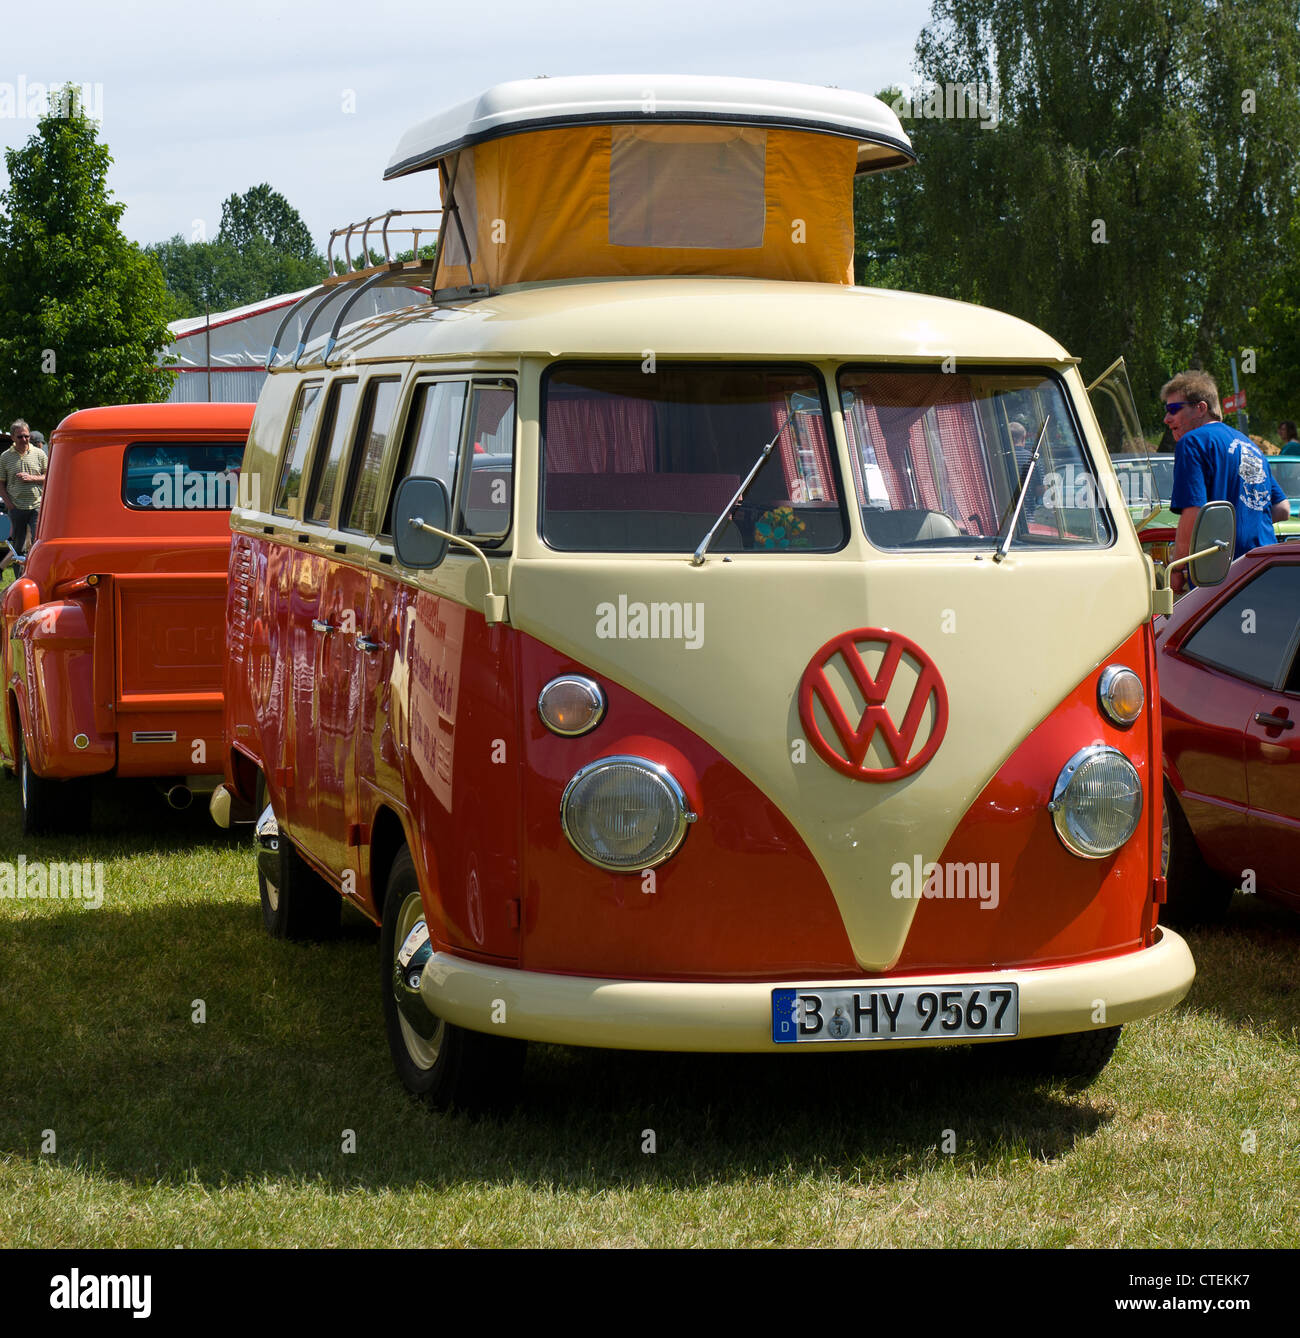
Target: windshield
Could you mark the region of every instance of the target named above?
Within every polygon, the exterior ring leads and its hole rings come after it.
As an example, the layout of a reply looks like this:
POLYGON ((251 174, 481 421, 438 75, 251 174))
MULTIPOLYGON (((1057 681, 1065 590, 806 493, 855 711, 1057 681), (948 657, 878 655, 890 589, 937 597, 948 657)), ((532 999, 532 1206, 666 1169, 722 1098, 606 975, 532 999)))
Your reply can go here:
POLYGON ((855 481, 867 536, 882 548, 994 547, 1001 525, 1008 519, 1044 420, 1049 422, 1044 442, 1013 536, 1013 547, 1092 546, 1110 543, 1113 531, 1109 512, 1058 380, 1040 373, 956 373, 895 369, 844 371, 838 380, 855 481))
POLYGON ((1293 501, 1300 499, 1300 458, 1293 460, 1285 460, 1272 457, 1269 461, 1272 475, 1289 499, 1293 501))
POLYGON ((541 519, 543 538, 554 548, 570 551, 693 553, 735 494, 767 442, 777 435, 777 445, 711 546, 710 552, 827 552, 843 547, 847 531, 833 439, 828 431, 819 379, 811 369, 641 362, 629 364, 556 364, 543 382, 541 519))

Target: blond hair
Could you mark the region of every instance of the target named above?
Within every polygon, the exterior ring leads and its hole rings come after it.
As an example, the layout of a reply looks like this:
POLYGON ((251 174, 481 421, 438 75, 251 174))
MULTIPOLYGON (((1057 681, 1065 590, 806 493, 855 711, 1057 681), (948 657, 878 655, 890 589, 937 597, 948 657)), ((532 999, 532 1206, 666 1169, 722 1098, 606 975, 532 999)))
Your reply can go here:
POLYGON ((1161 398, 1166 400, 1174 395, 1192 404, 1202 401, 1206 403, 1211 417, 1218 420, 1222 418, 1217 382, 1209 373, 1198 370, 1189 370, 1177 375, 1162 387, 1161 398))

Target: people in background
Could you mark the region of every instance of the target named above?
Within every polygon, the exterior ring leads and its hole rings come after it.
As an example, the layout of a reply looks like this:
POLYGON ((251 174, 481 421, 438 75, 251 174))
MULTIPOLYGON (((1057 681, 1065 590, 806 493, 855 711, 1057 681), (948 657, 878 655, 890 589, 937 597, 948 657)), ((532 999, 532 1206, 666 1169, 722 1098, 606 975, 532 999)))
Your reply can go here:
MULTIPOLYGON (((1207 372, 1191 370, 1177 375, 1161 389, 1165 407, 1164 421, 1175 441, 1175 461, 1170 509, 1179 515, 1173 555, 1175 561, 1191 553, 1191 537, 1200 509, 1210 501, 1224 500, 1233 504, 1236 514, 1236 538, 1234 558, 1251 549, 1276 542, 1272 522, 1289 518, 1289 503, 1281 487, 1274 480, 1263 453, 1244 434, 1222 422, 1217 384, 1207 372)), ((1186 568, 1173 572, 1170 585, 1177 591, 1186 585, 1186 568)))
POLYGON ((1297 437, 1296 422, 1289 420, 1282 420, 1278 425, 1278 431, 1281 444, 1280 455, 1294 457, 1300 456, 1300 441, 1297 437))
POLYGON ((4 504, 11 522, 10 544, 17 553, 22 554, 28 545, 28 540, 35 535, 49 458, 42 449, 32 446, 30 429, 25 420, 17 419, 11 426, 12 445, 0 455, 0 499, 4 504))

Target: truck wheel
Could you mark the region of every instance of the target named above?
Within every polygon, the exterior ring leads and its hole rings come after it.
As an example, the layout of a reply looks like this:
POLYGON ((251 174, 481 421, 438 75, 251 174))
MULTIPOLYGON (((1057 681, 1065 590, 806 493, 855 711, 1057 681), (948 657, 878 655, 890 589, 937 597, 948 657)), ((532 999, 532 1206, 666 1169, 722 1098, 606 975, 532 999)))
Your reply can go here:
POLYGON ((1219 923, 1226 917, 1234 889, 1233 882, 1207 867, 1172 788, 1166 780, 1164 787, 1164 807, 1162 871, 1166 879, 1166 903, 1160 914, 1160 920, 1171 925, 1186 927, 1219 923))
POLYGON ((64 781, 40 777, 33 769, 21 738, 17 742, 23 834, 29 836, 82 833, 89 827, 91 799, 89 781, 83 778, 64 781))
POLYGON ((526 1042, 467 1030, 434 1017, 426 1011, 413 984, 428 955, 427 950, 404 964, 398 958, 405 941, 425 920, 415 868, 409 850, 403 849, 393 863, 384 900, 381 939, 381 969, 384 1013, 389 1046, 398 1075, 409 1092, 434 1109, 483 1112, 508 1108, 515 1094, 526 1055, 526 1042))
POLYGON ((1013 1043, 1020 1068, 1039 1076, 1064 1079, 1073 1087, 1086 1087, 1096 1080, 1111 1059, 1119 1041, 1122 1028, 1118 1026, 1079 1033, 1028 1039, 1013 1043))
MULTIPOLYGON (((258 854, 258 879, 264 926, 271 937, 296 941, 321 941, 333 937, 339 929, 342 902, 340 895, 303 860, 287 836, 280 831, 273 848, 261 847, 258 854)), ((265 780, 259 775, 257 811, 262 814, 268 805, 265 780)))

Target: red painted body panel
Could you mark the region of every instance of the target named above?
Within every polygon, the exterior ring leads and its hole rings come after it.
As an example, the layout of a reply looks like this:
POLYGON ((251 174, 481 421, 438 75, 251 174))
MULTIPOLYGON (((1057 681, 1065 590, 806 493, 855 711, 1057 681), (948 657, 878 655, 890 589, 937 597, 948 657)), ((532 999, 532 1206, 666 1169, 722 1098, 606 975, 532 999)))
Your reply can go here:
MULTIPOLYGON (((227 737, 265 769, 273 803, 298 847, 338 887, 351 870, 352 899, 377 918, 384 889, 371 885, 369 840, 384 807, 398 816, 421 876, 431 937, 439 950, 549 973, 633 979, 726 980, 860 977, 834 896, 815 859, 786 816, 740 771, 684 726, 635 694, 603 679, 608 711, 595 731, 576 739, 553 735, 534 708, 540 688, 559 674, 590 671, 563 653, 505 626, 488 627, 478 612, 319 554, 240 534, 232 548, 231 669, 226 686, 227 737), (580 766, 616 753, 634 753, 669 766, 699 813, 680 850, 653 875, 607 873, 578 856, 559 824, 562 792, 580 766), (379 651, 358 650, 353 637, 312 629, 312 618, 338 626, 349 609, 361 610, 356 630, 381 644, 379 651)), ((1160 714, 1151 701, 1154 638, 1145 626, 1098 666, 1007 760, 964 818, 942 855, 944 861, 994 861, 1002 869, 1000 906, 922 900, 897 973, 1076 963, 1140 949, 1153 940, 1160 812, 1151 759, 1159 755, 1160 714), (1061 768, 1073 753, 1101 738, 1127 754, 1140 772, 1147 802, 1139 834, 1108 861, 1081 860, 1062 847, 1045 807, 1061 768), (1148 686, 1148 708, 1128 731, 1104 721, 1095 696, 1101 669, 1112 662, 1130 665, 1148 686)))
POLYGON ((943 852, 939 863, 985 862, 999 866, 999 897, 995 909, 985 909, 979 900, 921 900, 897 971, 902 972, 1051 966, 1114 955, 1150 945, 1155 924, 1152 877, 1157 868, 1161 821, 1159 774, 1151 763, 1159 754, 1160 716, 1150 709, 1152 635, 1149 626, 1139 630, 1087 677, 1009 757, 963 818, 943 852), (1080 749, 1098 741, 1123 751, 1139 772, 1146 801, 1138 831, 1118 852, 1104 860, 1082 859, 1065 850, 1046 807, 1062 767, 1080 749), (1102 671, 1109 664, 1124 664, 1143 677, 1149 704, 1132 727, 1114 726, 1098 709, 1097 685, 1102 671))
POLYGON ((131 510, 122 500, 124 447, 150 441, 243 441, 251 422, 253 405, 163 405, 118 406, 74 412, 53 433, 49 479, 42 502, 39 537, 29 556, 25 575, 35 588, 35 608, 15 586, 3 598, 4 646, 0 651, 6 688, 14 694, 0 746, 11 765, 17 752, 7 724, 16 713, 35 770, 48 777, 68 777, 113 771, 120 775, 165 776, 220 771, 221 679, 225 640, 223 620, 229 541, 228 510, 131 510), (133 733, 174 730, 175 743, 132 742, 133 733), (73 742, 79 733, 88 740, 80 749, 73 742))
POLYGON ((1186 643, 1213 613, 1266 567, 1278 563, 1300 566, 1300 545, 1279 545, 1254 550, 1234 562, 1227 581, 1219 587, 1198 589, 1181 599, 1158 633, 1160 685, 1165 719, 1164 767, 1204 858, 1219 873, 1237 879, 1246 868, 1255 871, 1259 889, 1300 909, 1300 745, 1299 730, 1258 724, 1257 713, 1300 720, 1300 695, 1265 688, 1183 654, 1186 643))

